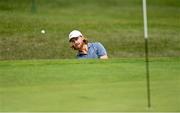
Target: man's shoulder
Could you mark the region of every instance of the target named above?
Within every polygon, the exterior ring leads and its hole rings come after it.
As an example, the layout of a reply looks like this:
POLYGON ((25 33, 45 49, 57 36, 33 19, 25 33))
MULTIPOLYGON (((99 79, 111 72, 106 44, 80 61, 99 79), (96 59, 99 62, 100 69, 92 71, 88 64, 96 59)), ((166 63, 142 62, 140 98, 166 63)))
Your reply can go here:
POLYGON ((88 47, 91 48, 93 48, 97 50, 101 50, 105 49, 103 45, 99 42, 92 42, 94 43, 89 43, 88 47))
POLYGON ((92 42, 88 44, 90 45, 88 46, 98 46, 102 44, 99 42, 92 42))

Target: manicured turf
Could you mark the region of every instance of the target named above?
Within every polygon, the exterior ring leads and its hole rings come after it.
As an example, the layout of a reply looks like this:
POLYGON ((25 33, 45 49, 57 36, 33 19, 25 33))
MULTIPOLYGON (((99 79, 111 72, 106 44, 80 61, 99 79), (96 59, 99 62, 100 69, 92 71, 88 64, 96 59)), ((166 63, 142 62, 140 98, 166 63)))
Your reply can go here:
POLYGON ((150 64, 150 71, 152 102, 152 108, 148 110, 147 106, 146 87, 145 64, 143 59, 113 59, 105 61, 97 60, 41 60, 7 61, 0 61, 0 111, 74 111, 180 111, 179 105, 180 105, 180 67, 180 58, 159 58, 157 59, 151 59, 150 64))
POLYGON ((92 111, 180 111, 180 75, 180 37, 180 0, 147 0, 149 39, 149 54, 151 58, 150 65, 150 71, 152 102, 151 110, 147 108, 146 83, 144 56, 143 18, 142 15, 142 0, 36 0, 35 9, 37 10, 32 11, 32 0, 0 0, 0 111, 92 111), (94 42, 98 41, 102 43, 107 50, 110 60, 105 61, 97 60, 71 60, 76 57, 74 51, 69 48, 68 37, 69 32, 74 29, 78 29, 88 38, 90 42, 94 42), (70 59, 68 60, 47 60, 49 59, 70 59), (46 30, 46 34, 41 34, 42 29, 46 30), (126 59, 115 59, 115 58, 129 57, 126 59), (166 58, 156 58, 152 59, 152 57, 168 57, 166 58), (48 59, 46 60, 37 60, 39 59, 48 59))

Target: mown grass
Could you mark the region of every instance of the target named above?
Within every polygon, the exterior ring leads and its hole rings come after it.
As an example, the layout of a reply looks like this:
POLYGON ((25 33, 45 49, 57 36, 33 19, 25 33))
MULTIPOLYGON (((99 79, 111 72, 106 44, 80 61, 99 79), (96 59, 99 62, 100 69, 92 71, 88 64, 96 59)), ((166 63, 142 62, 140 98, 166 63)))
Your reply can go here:
MULTIPOLYGON (((71 30, 76 29, 81 30, 84 35, 89 38, 90 42, 98 41, 102 42, 107 49, 109 56, 114 58, 123 57, 140 57, 144 56, 143 24, 142 17, 141 0, 76 0, 76 3, 72 0, 40 0, 36 1, 36 11, 34 14, 31 10, 31 1, 17 0, 2 0, 0 3, 0 57, 1 60, 8 59, 43 59, 74 58, 75 54, 69 47, 68 40, 68 35, 71 30), (40 33, 41 29, 45 29, 47 33, 43 34, 40 33)), ((150 44, 150 56, 163 56, 176 57, 180 55, 179 51, 180 47, 179 45, 180 41, 179 37, 180 23, 179 25, 180 15, 179 17, 180 10, 179 8, 180 4, 179 0, 152 0, 148 2, 148 16, 150 44)))
POLYGON ((146 78, 145 71, 145 64, 143 59, 113 59, 104 61, 98 60, 34 60, 12 61, 1 61, 0 64, 0 111, 26 112, 35 111, 75 111, 79 112, 82 111, 86 112, 93 111, 104 111, 108 112, 117 111, 117 112, 124 111, 167 111, 180 111, 179 107, 180 103, 179 97, 180 93, 180 87, 179 85, 180 81, 179 74, 180 62, 179 58, 159 58, 157 59, 151 59, 150 64, 151 99, 152 105, 150 109, 147 108, 146 78))

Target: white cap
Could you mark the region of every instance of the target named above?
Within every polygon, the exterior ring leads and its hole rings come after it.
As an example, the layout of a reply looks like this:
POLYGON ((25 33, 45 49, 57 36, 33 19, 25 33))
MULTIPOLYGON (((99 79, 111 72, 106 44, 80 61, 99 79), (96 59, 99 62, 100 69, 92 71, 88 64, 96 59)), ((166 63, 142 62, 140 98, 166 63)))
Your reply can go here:
POLYGON ((75 37, 83 36, 81 32, 77 30, 72 30, 74 31, 70 32, 69 36, 69 40, 75 37))

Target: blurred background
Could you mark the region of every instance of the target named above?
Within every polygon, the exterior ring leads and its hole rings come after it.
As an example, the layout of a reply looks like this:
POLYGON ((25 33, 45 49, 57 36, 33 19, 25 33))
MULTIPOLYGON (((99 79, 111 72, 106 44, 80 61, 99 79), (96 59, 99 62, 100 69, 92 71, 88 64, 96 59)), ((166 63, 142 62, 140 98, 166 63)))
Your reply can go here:
MULTIPOLYGON (((0 0, 0 60, 35 59, 70 59, 75 58, 76 52, 69 47, 68 36, 71 31, 75 29, 79 30, 88 38, 90 42, 101 42, 106 48, 110 58, 137 57, 144 57, 144 42, 143 29, 142 0, 0 0), (45 33, 41 33, 41 30, 45 30, 45 33)), ((147 0, 149 39, 149 51, 150 57, 180 57, 180 0, 147 0)))

